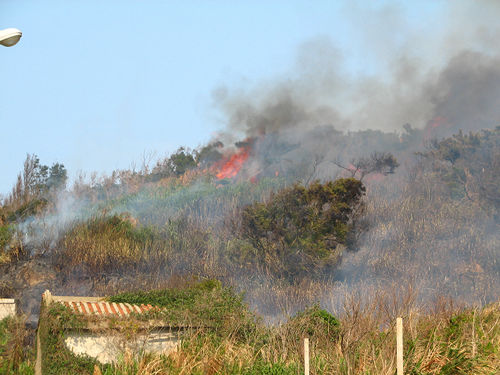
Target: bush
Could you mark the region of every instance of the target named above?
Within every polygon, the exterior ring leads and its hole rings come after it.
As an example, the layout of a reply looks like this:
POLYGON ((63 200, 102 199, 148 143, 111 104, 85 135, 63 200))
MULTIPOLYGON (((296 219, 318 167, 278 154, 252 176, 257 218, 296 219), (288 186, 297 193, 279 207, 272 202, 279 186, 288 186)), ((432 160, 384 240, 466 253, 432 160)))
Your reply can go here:
POLYGON ((73 267, 83 265, 87 267, 94 273, 124 269, 149 259, 152 250, 162 246, 162 241, 156 231, 150 227, 137 227, 129 220, 116 215, 109 217, 94 217, 86 222, 77 224, 70 229, 59 242, 56 263, 69 270, 73 267))
POLYGON ((455 199, 466 198, 473 201, 483 202, 498 209, 500 208, 500 126, 493 130, 484 130, 480 133, 463 134, 461 131, 451 137, 431 143, 429 151, 420 154, 430 161, 434 172, 448 188, 450 196, 455 199))
MULTIPOLYGON (((231 288, 223 288, 218 280, 207 279, 198 282, 190 283, 182 287, 175 288, 123 293, 109 297, 110 302, 138 304, 150 304, 161 309, 150 312, 157 318, 163 319, 170 324, 176 324, 199 327, 207 327, 215 329, 218 333, 222 334, 228 330, 234 330, 233 322, 238 322, 243 330, 248 329, 253 330, 254 316, 249 313, 243 302, 243 296, 235 293, 231 288)), ((141 318, 149 318, 149 314, 144 314, 141 318)))
POLYGON ((339 320, 327 311, 316 305, 296 315, 284 326, 284 328, 288 334, 289 339, 300 343, 302 338, 306 336, 316 343, 317 346, 326 348, 329 346, 339 338, 340 328, 340 324, 339 320))
POLYGON ((14 236, 15 230, 14 225, 5 225, 0 227, 0 264, 7 263, 27 257, 28 253, 22 243, 17 236, 14 236))
POLYGON ((241 237, 253 245, 256 261, 268 268, 269 273, 282 276, 290 280, 296 280, 312 270, 317 274, 338 264, 344 245, 347 241, 353 218, 358 208, 365 189, 361 182, 351 177, 321 184, 317 181, 307 187, 297 184, 272 195, 267 203, 255 203, 243 209, 239 232, 241 237))

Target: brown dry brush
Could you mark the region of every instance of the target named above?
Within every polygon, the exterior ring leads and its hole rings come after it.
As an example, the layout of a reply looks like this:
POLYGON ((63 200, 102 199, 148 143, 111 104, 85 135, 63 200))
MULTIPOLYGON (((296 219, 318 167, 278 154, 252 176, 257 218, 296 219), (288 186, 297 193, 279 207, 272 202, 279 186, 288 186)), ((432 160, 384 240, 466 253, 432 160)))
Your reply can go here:
MULTIPOLYGON (((357 228, 365 230, 357 238, 356 251, 343 250, 341 264, 331 273, 319 279, 312 268, 293 281, 277 278, 269 270, 281 268, 282 264, 266 264, 272 257, 256 264, 252 256, 254 249, 243 239, 236 237, 229 222, 238 223, 244 205, 256 201, 267 203, 274 187, 282 188, 286 183, 243 184, 225 187, 210 181, 192 188, 204 174, 200 171, 188 172, 181 177, 167 177, 154 183, 139 175, 112 176, 89 186, 78 186, 79 191, 93 203, 112 200, 99 215, 71 227, 59 241, 54 252, 48 254, 64 272, 83 266, 86 273, 96 278, 115 272, 121 277, 126 269, 131 279, 120 284, 95 284, 99 292, 158 287, 174 276, 186 274, 202 277, 216 277, 246 292, 247 302, 269 322, 283 321, 317 302, 340 317, 341 324, 338 339, 312 341, 316 373, 356 373, 360 372, 389 373, 394 370, 392 325, 396 316, 403 315, 407 322, 405 335, 412 338, 408 358, 416 373, 487 373, 488 363, 498 364, 498 325, 483 309, 472 316, 467 311, 463 320, 452 321, 458 310, 436 308, 437 313, 430 318, 411 304, 428 302, 437 295, 444 294, 458 301, 479 304, 497 300, 500 287, 498 214, 494 204, 487 204, 472 188, 472 182, 481 177, 491 187, 488 176, 467 175, 470 165, 438 161, 427 157, 404 173, 398 173, 379 181, 369 181, 363 220, 357 228), (113 207, 141 208, 126 216, 113 215, 113 207), (412 286, 412 293, 393 293, 395 284, 412 286), (449 172, 461 166, 465 173, 450 181, 449 172), (136 206, 123 204, 133 192, 136 206), (345 295, 352 295, 345 308, 342 301, 345 295), (459 329, 460 336, 451 333, 459 329)), ((241 363, 240 368, 258 359, 300 365, 300 329, 286 325, 268 334, 268 342, 260 347, 235 341, 230 337, 215 345, 210 341, 197 343, 216 358, 206 367, 220 370, 227 361, 241 363)), ((194 348, 179 351, 195 372, 203 355, 194 348)))
POLYGON ((348 278, 353 282, 358 279, 376 281, 383 283, 398 281, 402 283, 416 283, 421 297, 425 299, 440 294, 446 294, 470 303, 483 303, 498 299, 500 287, 500 267, 498 261, 498 252, 500 241, 494 215, 483 209, 479 202, 463 199, 459 200, 450 198, 435 176, 422 176, 418 185, 407 184, 400 198, 389 200, 383 199, 373 189, 368 195, 366 214, 371 227, 364 236, 358 251, 345 254, 343 268, 349 271, 348 278))
POLYGON ((8 375, 21 374, 29 374, 33 370, 34 362, 34 353, 32 349, 32 344, 31 340, 33 335, 26 326, 24 315, 17 317, 10 317, 0 320, 0 373, 8 375))
MULTIPOLYGON (((245 287, 249 277, 254 283, 250 286, 275 282, 278 290, 282 282, 273 270, 287 271, 287 258, 272 251, 258 253, 249 239, 236 236, 231 223, 241 224, 241 215, 245 205, 255 202, 269 203, 271 191, 283 188, 288 182, 269 179, 253 184, 243 182, 225 185, 215 182, 208 172, 199 169, 189 170, 179 177, 172 175, 153 181, 146 167, 142 172, 122 171, 100 179, 94 178, 89 184, 77 183, 74 190, 77 197, 92 203, 100 203, 104 208, 87 222, 76 222, 57 243, 54 252, 46 251, 61 269, 68 270, 83 266, 91 277, 113 272, 119 274, 124 270, 135 270, 138 277, 145 272, 168 278, 178 273, 188 273, 231 280, 245 287), (129 212, 115 223, 113 213, 129 212)), ((500 277, 498 259, 498 221, 493 212, 467 188, 477 179, 488 181, 482 172, 469 178, 466 173, 457 180, 449 177, 450 167, 462 167, 463 171, 474 170, 475 164, 482 166, 488 158, 478 158, 468 151, 472 147, 478 147, 476 137, 457 136, 451 140, 437 145, 424 158, 424 162, 402 173, 389 176, 378 182, 367 179, 368 191, 364 218, 351 230, 355 235, 349 237, 349 247, 357 251, 348 252, 339 245, 336 265, 324 279, 327 288, 331 279, 344 281, 354 287, 359 281, 372 281, 375 286, 393 280, 400 282, 419 281, 419 294, 425 298, 441 293, 447 293, 470 302, 494 301, 498 296, 500 277), (452 166, 448 160, 440 160, 451 146, 464 148, 464 156, 455 160, 452 166), (457 194, 457 188, 464 188, 467 194, 457 194)), ((319 272, 315 267, 307 267, 304 277, 293 277, 292 285, 316 278, 319 272)), ((290 247, 276 241, 269 248, 286 249, 290 247)), ((495 131, 483 139, 494 138, 495 131)), ((257 242, 262 243, 266 236, 260 236, 257 242)), ((280 237, 270 234, 271 240, 280 237)))
POLYGON ((466 199, 451 199, 436 175, 419 172, 419 184, 405 181, 403 177, 393 178, 390 185, 394 191, 392 199, 386 199, 388 189, 385 183, 370 185, 361 224, 368 223, 358 239, 356 251, 343 251, 340 266, 319 278, 316 268, 309 269, 291 282, 277 278, 275 273, 268 271, 284 268, 282 260, 267 256, 263 262, 256 262, 255 249, 249 242, 235 236, 234 227, 242 224, 237 220, 242 210, 234 196, 221 194, 212 201, 200 200, 158 226, 148 226, 124 216, 96 216, 87 222, 76 225, 62 238, 55 253, 57 261, 63 271, 84 265, 90 275, 97 277, 110 272, 121 273, 125 270, 139 279, 145 279, 145 274, 154 275, 157 281, 181 274, 219 278, 246 291, 252 306, 271 319, 273 314, 284 316, 304 308, 312 303, 330 298, 328 292, 343 284, 353 292, 360 288, 376 290, 393 283, 413 284, 420 299, 428 300, 441 293, 472 303, 484 303, 498 299, 500 275, 497 259, 499 241, 492 215, 477 202, 466 199), (212 218, 215 208, 216 216, 224 218, 222 225, 212 218))

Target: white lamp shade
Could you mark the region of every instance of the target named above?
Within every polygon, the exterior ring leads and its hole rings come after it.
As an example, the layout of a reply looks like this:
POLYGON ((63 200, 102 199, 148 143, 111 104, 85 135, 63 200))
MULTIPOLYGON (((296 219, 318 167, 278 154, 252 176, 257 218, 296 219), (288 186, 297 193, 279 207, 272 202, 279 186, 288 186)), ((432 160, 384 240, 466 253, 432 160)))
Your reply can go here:
POLYGON ((20 39, 22 35, 21 31, 15 28, 7 28, 9 29, 0 30, 0 44, 7 47, 10 47, 16 44, 20 39))

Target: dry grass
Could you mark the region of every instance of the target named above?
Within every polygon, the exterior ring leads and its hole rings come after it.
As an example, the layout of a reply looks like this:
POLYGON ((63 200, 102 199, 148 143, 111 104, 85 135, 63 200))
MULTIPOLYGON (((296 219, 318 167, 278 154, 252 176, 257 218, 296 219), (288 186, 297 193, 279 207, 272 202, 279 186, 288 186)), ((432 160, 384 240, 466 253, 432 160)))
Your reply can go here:
POLYGON ((25 317, 11 317, 0 320, 0 374, 10 375, 19 374, 32 374, 34 367, 34 357, 32 352, 29 348, 29 339, 30 335, 25 325, 25 317))

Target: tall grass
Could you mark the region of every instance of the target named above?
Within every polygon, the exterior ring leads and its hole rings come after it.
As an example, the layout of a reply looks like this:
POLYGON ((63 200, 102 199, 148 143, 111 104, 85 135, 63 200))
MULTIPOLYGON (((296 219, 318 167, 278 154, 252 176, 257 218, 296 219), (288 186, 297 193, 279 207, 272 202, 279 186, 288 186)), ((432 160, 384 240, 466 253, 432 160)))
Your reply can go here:
POLYGON ((28 344, 30 335, 25 326, 24 317, 8 317, 0 321, 0 374, 7 375, 29 375, 34 374, 34 357, 33 352, 28 344))

